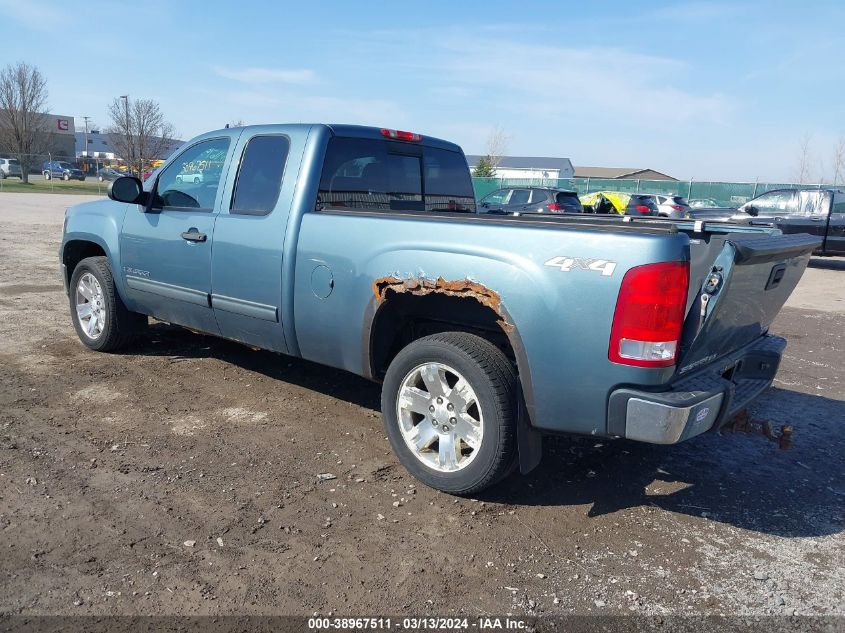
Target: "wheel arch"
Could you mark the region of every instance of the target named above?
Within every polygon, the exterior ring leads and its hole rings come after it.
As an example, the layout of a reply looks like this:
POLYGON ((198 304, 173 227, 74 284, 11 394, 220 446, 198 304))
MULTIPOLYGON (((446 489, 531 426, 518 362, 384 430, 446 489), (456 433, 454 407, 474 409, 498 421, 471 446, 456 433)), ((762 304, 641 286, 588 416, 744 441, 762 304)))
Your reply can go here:
POLYGON ((441 278, 435 281, 419 280, 400 280, 390 276, 373 282, 374 296, 368 307, 361 341, 364 369, 368 378, 381 381, 391 361, 402 348, 414 340, 430 334, 449 331, 462 331, 478 335, 498 346, 515 365, 528 419, 534 416, 534 393, 527 355, 519 331, 496 292, 470 280, 446 281, 441 278))

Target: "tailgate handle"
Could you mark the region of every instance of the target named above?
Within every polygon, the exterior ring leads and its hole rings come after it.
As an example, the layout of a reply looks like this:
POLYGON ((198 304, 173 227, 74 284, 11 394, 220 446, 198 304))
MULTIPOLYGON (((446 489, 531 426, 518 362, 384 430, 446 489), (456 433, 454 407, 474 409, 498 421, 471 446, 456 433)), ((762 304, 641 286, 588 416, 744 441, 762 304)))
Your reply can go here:
POLYGON ((785 275, 786 269, 786 264, 778 264, 772 268, 766 285, 764 290, 769 290, 777 287, 785 275))

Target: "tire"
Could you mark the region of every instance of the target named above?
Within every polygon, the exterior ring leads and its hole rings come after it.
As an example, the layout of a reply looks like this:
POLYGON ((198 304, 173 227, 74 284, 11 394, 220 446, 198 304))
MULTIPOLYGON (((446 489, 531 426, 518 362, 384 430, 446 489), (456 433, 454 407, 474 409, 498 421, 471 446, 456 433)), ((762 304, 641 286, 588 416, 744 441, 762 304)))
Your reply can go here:
POLYGON ((51 180, 52 177, 50 173, 49 172, 45 172, 44 175, 45 180, 51 180))
POLYGON ((98 178, 99 182, 103 182, 104 180, 103 176, 98 176, 98 178))
MULTIPOLYGON (((124 347, 132 341, 147 323, 147 316, 128 311, 116 290, 108 258, 103 256, 85 258, 76 266, 71 277, 69 288, 69 299, 72 319, 74 327, 81 342, 92 350, 106 352, 116 351, 124 347), (97 284, 88 284, 89 288, 96 288, 96 298, 99 302, 98 307, 102 321, 98 318, 99 332, 88 333, 91 320, 85 321, 77 307, 82 294, 79 285, 84 276, 89 283, 93 277, 97 284)), ((96 302, 91 298, 86 305, 90 305, 96 302)))
POLYGON ((458 495, 474 494, 496 483, 512 471, 517 457, 516 421, 518 402, 517 376, 513 366, 499 348, 479 336, 460 332, 447 332, 418 339, 402 349, 389 366, 382 389, 382 407, 385 429, 393 450, 409 472, 426 485, 441 491, 458 495), (429 389, 423 377, 424 368, 443 368, 445 379, 443 399, 435 397, 438 389, 429 389), (454 378, 463 378, 469 388, 456 395, 454 378), (399 397, 410 388, 416 411, 411 411, 410 401, 399 397), (411 449, 412 441, 426 445, 422 450, 411 449), (472 447, 463 437, 471 437, 476 446, 472 447), (457 429, 472 430, 463 436, 457 429), (468 424, 467 419, 477 421, 477 425, 468 424), (457 446, 457 450, 449 451, 449 446, 457 446), (466 406, 471 399, 476 404, 466 406))
POLYGON ((70 175, 68 174, 63 174, 62 179, 65 181, 69 181, 70 179, 70 175))

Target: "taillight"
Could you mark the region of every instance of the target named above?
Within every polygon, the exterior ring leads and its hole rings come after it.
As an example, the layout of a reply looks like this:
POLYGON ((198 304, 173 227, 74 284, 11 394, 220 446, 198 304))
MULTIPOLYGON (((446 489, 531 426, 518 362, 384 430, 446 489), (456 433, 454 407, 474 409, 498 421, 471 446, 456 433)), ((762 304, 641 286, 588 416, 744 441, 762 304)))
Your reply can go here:
POLYGON ((665 262, 634 267, 625 274, 619 293, 612 326, 608 355, 610 362, 642 367, 665 367, 675 364, 681 336, 687 298, 689 279, 689 262, 665 262))
POLYGON ((651 208, 645 205, 637 205, 635 208, 638 213, 644 214, 651 213, 651 208))
POLYGON ((672 209, 679 212, 683 210, 684 208, 683 206, 675 204, 671 205, 670 205, 672 209))
POLYGON ((380 131, 382 135, 392 139, 415 142, 420 142, 422 139, 421 135, 416 133, 405 131, 382 128, 380 131))
POLYGON ((551 203, 546 206, 546 210, 553 211, 563 211, 565 210, 563 206, 557 203, 551 203))

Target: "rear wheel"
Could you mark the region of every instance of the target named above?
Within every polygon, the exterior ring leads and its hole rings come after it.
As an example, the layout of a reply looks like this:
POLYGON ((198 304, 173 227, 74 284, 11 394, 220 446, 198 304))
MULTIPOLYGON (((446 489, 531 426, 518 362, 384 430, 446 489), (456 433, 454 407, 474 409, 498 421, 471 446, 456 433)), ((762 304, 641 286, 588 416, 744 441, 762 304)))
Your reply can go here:
POLYGON ((69 181, 70 179, 70 175, 68 174, 63 174, 62 179, 66 181, 69 181))
POLYGON ((45 171, 44 176, 46 180, 51 180, 52 177, 50 173, 45 171))
POLYGON ((411 343, 398 354, 388 369, 382 392, 382 408, 387 435, 394 451, 408 471, 428 486, 453 494, 471 494, 493 485, 511 471, 516 459, 516 376, 512 364, 495 345, 478 336, 460 332, 451 332, 424 337, 411 343))
POLYGON ((104 352, 117 350, 127 345, 147 322, 147 317, 128 310, 117 293, 108 259, 102 256, 85 258, 76 266, 71 277, 69 297, 73 323, 81 342, 91 349, 104 352))

